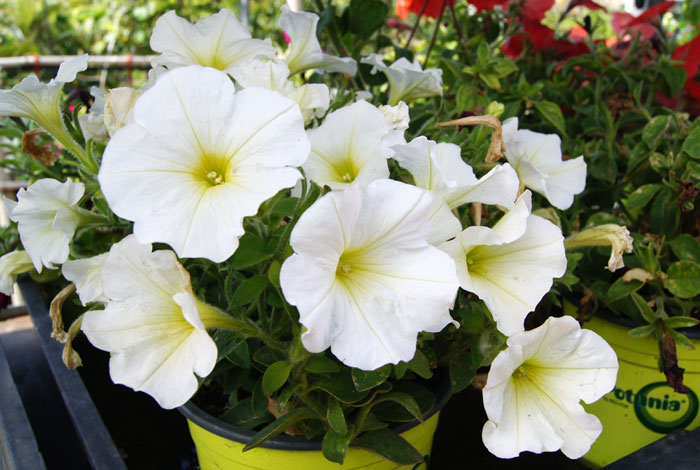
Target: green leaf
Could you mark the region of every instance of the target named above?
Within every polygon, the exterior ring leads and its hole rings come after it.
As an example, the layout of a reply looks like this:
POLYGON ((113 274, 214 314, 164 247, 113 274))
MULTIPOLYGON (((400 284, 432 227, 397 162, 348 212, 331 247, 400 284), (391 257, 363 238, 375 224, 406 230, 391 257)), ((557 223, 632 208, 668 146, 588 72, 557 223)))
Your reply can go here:
POLYGON ((648 184, 639 187, 634 191, 625 199, 621 200, 627 209, 631 211, 637 209, 641 209, 649 203, 653 197, 664 185, 659 184, 648 184))
POLYGON ((230 263, 232 268, 237 269, 241 269, 253 266, 272 257, 275 252, 268 252, 265 241, 250 233, 245 233, 240 239, 238 248, 231 258, 230 263))
POLYGON ((683 143, 682 150, 686 152, 691 158, 696 159, 700 159, 700 127, 696 127, 683 143))
POLYGON ((280 288, 280 277, 281 265, 279 261, 275 260, 270 265, 268 272, 268 278, 274 287, 280 288))
POLYGON ((698 263, 700 263, 700 242, 692 236, 688 234, 682 234, 669 243, 671 248, 676 257, 680 260, 691 261, 698 263))
POLYGON ((350 29, 352 33, 362 36, 369 36, 377 29, 384 24, 386 18, 389 11, 389 7, 386 3, 376 0, 351 0, 349 8, 349 17, 350 29))
POLYGON ((506 76, 516 72, 519 70, 518 67, 512 60, 503 58, 505 59, 499 59, 494 65, 494 69, 500 79, 506 76))
POLYGON ((278 389, 287 381, 292 367, 290 363, 286 361, 277 361, 268 367, 265 371, 262 380, 262 385, 263 391, 267 396, 273 393, 278 389))
POLYGON ((465 352, 452 357, 449 363, 449 371, 452 388, 453 393, 457 393, 468 387, 472 382, 476 372, 476 369, 472 363, 468 352, 465 352))
POLYGON ((330 373, 334 373, 340 371, 340 366, 335 362, 331 359, 321 354, 317 354, 311 356, 306 363, 303 368, 307 372, 319 374, 330 373))
POLYGON ((679 261, 672 264, 667 271, 667 277, 664 282, 666 288, 674 295, 681 298, 692 298, 700 293, 700 264, 690 261, 679 261))
POLYGON ((566 130, 565 121, 559 105, 550 101, 543 100, 545 101, 539 101, 534 104, 536 110, 541 114, 543 118, 551 124, 562 136, 566 136, 566 130))
POLYGON ((386 365, 378 369, 371 371, 366 371, 352 367, 351 373, 353 382, 357 390, 361 392, 367 390, 369 390, 382 383, 387 379, 391 372, 391 365, 386 365))
POLYGON ((500 81, 496 75, 483 73, 479 73, 479 78, 490 88, 496 90, 500 90, 501 88, 500 81))
POLYGON ((284 387, 277 398, 277 409, 278 413, 283 413, 287 403, 301 385, 302 384, 289 384, 285 387, 284 387))
POLYGON ((653 325, 657 320, 657 315, 648 304, 640 295, 634 292, 629 295, 637 308, 644 319, 644 320, 653 325))
POLYGON ((413 359, 408 362, 408 368, 423 378, 428 379, 432 377, 432 371, 430 366, 430 362, 428 358, 420 349, 416 349, 416 352, 413 359))
POLYGON ((479 64, 483 65, 489 63, 491 56, 487 42, 482 41, 477 48, 477 57, 479 64))
POLYGON ((667 116, 657 116, 651 119, 645 126, 642 131, 642 140, 651 148, 655 147, 656 142, 659 138, 668 128, 671 121, 671 117, 666 115, 667 116))
POLYGON ((374 402, 371 406, 375 405, 382 402, 391 401, 397 403, 405 409, 417 420, 421 422, 423 421, 423 414, 416 400, 410 394, 399 392, 390 392, 383 395, 374 402))
POLYGON ((676 194, 669 188, 665 188, 659 192, 652 205, 649 216, 650 220, 650 231, 655 234, 672 237, 678 232, 680 223, 680 211, 678 207, 676 194))
POLYGON ((295 423, 305 419, 317 418, 316 413, 307 408, 301 408, 292 411, 282 416, 260 430, 246 445, 243 449, 244 452, 257 447, 269 439, 283 432, 295 423))
POLYGON ((325 435, 322 442, 322 451, 325 458, 335 463, 343 464, 348 448, 353 433, 352 430, 347 430, 343 433, 340 433, 330 428, 325 435))
POLYGON ((400 380, 405 374, 408 369, 408 365, 405 361, 400 361, 399 363, 394 365, 394 371, 396 378, 400 380))
POLYGON ((656 325, 646 325, 638 327, 632 329, 628 331, 629 336, 633 338, 643 338, 648 336, 652 334, 656 331, 656 325))
POLYGON ((700 320, 692 317, 684 316, 675 316, 664 319, 664 323, 667 327, 672 328, 686 328, 693 327, 699 324, 700 320))
POLYGON ((332 430, 333 430, 339 434, 346 434, 348 430, 343 410, 340 404, 336 399, 330 398, 328 403, 327 416, 328 422, 332 430))
POLYGON ((415 448, 399 435, 388 429, 381 429, 383 430, 371 431, 364 433, 356 438, 352 443, 352 447, 362 448, 393 462, 399 465, 413 465, 423 461, 423 457, 415 448))
POLYGON ((623 278, 618 278, 610 287, 607 292, 606 299, 607 302, 610 303, 625 297, 632 293, 637 291, 644 285, 641 281, 635 280, 628 282, 623 281, 623 278))
POLYGON ((262 275, 258 275, 247 279, 242 282, 235 291, 230 302, 232 306, 240 306, 248 304, 258 299, 267 285, 269 281, 267 277, 262 275))
MULTIPOLYGON (((421 415, 425 415, 434 405, 436 401, 435 393, 416 382, 403 381, 397 383, 391 393, 397 393, 406 394, 412 397, 418 405, 421 415)), ((414 421, 416 419, 415 415, 407 410, 404 406, 392 401, 383 401, 376 404, 373 408, 373 412, 381 421, 406 422, 414 421)))
POLYGON ((226 359, 235 365, 245 369, 250 369, 250 357, 249 348, 247 342, 244 340, 235 345, 231 350, 226 356, 226 359))
POLYGON ((294 215, 294 211, 298 202, 298 198, 294 197, 285 197, 276 202, 271 211, 271 215, 279 215, 283 216, 290 217, 294 215))
POLYGON ((337 399, 344 403, 353 403, 363 399, 368 393, 367 391, 361 392, 357 391, 349 373, 345 372, 340 372, 327 376, 323 376, 312 383, 310 390, 316 389, 320 389, 325 391, 337 399))
POLYGON ((663 75, 670 89, 670 96, 674 96, 678 94, 682 89, 687 79, 687 72, 683 69, 679 67, 665 66, 661 66, 659 69, 663 75))
POLYGON ((673 338, 677 345, 680 345, 689 350, 694 350, 695 346, 691 340, 684 335, 672 329, 666 329, 667 333, 673 338))

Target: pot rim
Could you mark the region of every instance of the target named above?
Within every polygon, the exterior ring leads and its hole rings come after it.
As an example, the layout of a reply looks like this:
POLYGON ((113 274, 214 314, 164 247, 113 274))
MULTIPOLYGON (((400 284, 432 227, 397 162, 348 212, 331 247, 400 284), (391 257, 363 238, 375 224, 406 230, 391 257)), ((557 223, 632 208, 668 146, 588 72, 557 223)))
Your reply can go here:
MULTIPOLYGON (((227 423, 210 415, 190 401, 177 408, 181 414, 198 426, 219 436, 241 443, 249 442, 257 433, 253 431, 227 423)), ((291 436, 283 434, 273 437, 259 446, 268 449, 303 451, 322 451, 322 440, 318 438, 310 440, 300 436, 291 436)), ((435 392, 436 401, 432 408, 423 416, 423 423, 443 408, 451 396, 452 390, 449 374, 445 371, 437 370, 436 373, 439 385, 435 392)), ((418 420, 414 420, 391 427, 392 430, 400 434, 421 424, 418 420)))

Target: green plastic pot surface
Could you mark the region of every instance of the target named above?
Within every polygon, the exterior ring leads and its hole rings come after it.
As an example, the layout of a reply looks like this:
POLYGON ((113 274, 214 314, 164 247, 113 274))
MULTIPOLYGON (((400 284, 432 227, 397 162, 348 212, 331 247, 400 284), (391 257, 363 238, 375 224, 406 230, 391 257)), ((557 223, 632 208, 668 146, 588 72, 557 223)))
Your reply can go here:
MULTIPOLYGON (((306 440, 301 437, 281 435, 271 439, 259 447, 243 452, 244 446, 255 433, 224 422, 207 414, 190 401, 178 410, 187 418, 190 433, 195 444, 201 470, 219 470, 223 469, 250 470, 342 470, 357 469, 386 470, 401 468, 425 470, 426 464, 404 466, 400 466, 366 450, 357 448, 350 448, 342 465, 326 460, 322 453, 320 440, 306 440)), ((435 406, 424 416, 424 422, 405 423, 393 429, 414 446, 419 453, 425 457, 429 457, 441 409, 452 394, 449 379, 446 373, 440 374, 435 406)))
POLYGON ((666 376, 658 370, 659 354, 658 345, 653 337, 631 338, 628 333, 630 328, 596 316, 584 326, 597 333, 611 345, 617 354, 619 362, 619 370, 615 389, 596 402, 583 407, 599 418, 603 426, 603 431, 584 458, 585 462, 594 467, 602 467, 622 458, 676 430, 697 428, 700 423, 699 402, 700 384, 700 341, 693 339, 696 349, 692 351, 678 345, 677 352, 679 366, 685 370, 683 383, 690 389, 688 394, 676 393, 666 382, 666 376))

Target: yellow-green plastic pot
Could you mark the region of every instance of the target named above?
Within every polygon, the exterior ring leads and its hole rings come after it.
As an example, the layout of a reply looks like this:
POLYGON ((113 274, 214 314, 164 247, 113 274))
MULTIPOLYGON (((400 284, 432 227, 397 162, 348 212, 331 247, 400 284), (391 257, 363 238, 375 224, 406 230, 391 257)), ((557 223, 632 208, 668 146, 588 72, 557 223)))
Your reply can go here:
MULTIPOLYGON (((399 466, 363 449, 350 448, 342 465, 326 460, 321 452, 321 440, 306 440, 300 437, 280 435, 270 440, 259 447, 243 452, 243 448, 254 432, 228 424, 207 414, 190 401, 179 410, 187 419, 191 435, 196 447, 198 459, 201 470, 219 470, 223 469, 248 470, 336 470, 360 469, 385 470, 400 468, 411 468, 415 466, 399 466)), ((423 422, 406 423, 394 429, 424 456, 429 456, 438 422, 440 409, 446 402, 450 394, 449 381, 445 380, 437 394, 436 405, 425 416, 423 422)), ((421 464, 415 470, 423 470, 427 468, 425 464, 421 464)))
POLYGON ((658 370, 659 353, 658 346, 653 336, 644 338, 631 338, 628 333, 632 324, 617 319, 596 317, 584 325, 602 336, 613 348, 617 354, 619 362, 619 370, 615 389, 594 403, 584 406, 587 411, 594 414, 602 421, 603 432, 583 459, 592 467, 600 468, 622 458, 676 430, 683 429, 693 429, 700 425, 699 400, 700 386, 700 342, 693 338, 696 349, 691 351, 678 345, 677 351, 679 366, 685 369, 684 384, 690 389, 688 394, 676 393, 666 382, 665 375, 658 370))

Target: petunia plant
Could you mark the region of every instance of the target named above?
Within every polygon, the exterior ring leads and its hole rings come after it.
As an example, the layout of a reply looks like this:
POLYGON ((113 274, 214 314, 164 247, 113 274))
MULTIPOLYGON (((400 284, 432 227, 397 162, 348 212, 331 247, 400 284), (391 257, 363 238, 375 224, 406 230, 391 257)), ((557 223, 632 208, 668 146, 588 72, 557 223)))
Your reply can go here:
MULTIPOLYGON (((486 447, 499 457, 561 449, 570 458, 582 457, 600 432, 600 422, 579 405, 594 401, 614 387, 618 361, 607 343, 572 319, 529 315, 541 305, 551 310, 555 279, 572 275, 567 248, 614 245, 611 266, 619 266, 620 252, 630 247, 623 228, 605 223, 567 239, 560 223, 586 186, 588 149, 582 147, 574 159, 565 157, 561 143, 567 136, 557 114, 532 131, 514 103, 506 107, 458 81, 446 52, 435 64, 421 63, 382 30, 388 12, 381 1, 351 2, 346 16, 337 17, 332 6, 318 5, 320 15, 283 6, 278 21, 289 42, 254 37, 227 9, 192 23, 169 11, 158 20, 149 43, 157 55, 143 87, 93 90, 94 104, 69 116, 61 106, 62 87, 88 66, 87 56, 63 65, 56 78, 46 85, 31 77, 0 94, 0 114, 21 119, 29 142, 9 166, 31 183, 5 204, 21 243, 0 258, 0 291, 10 293, 14 276, 31 271, 61 273, 61 291, 51 306, 56 338, 65 345, 64 361, 72 368, 81 363, 72 341, 82 332, 93 346, 108 352, 111 380, 151 395, 163 408, 179 407, 190 401, 229 423, 257 431, 249 449, 282 432, 322 439, 324 456, 341 464, 350 446, 364 447, 401 465, 417 464, 423 457, 389 427, 400 421, 422 420, 435 401, 435 383, 449 379, 453 393, 468 387, 480 367, 492 366, 483 396, 488 417, 483 434, 486 447), (56 159, 32 161, 44 130, 62 146, 56 159), (81 312, 64 332, 60 315, 67 302, 81 312), (219 407, 205 401, 213 393, 223 396, 219 407)), ((518 69, 509 58, 496 57, 484 42, 468 70, 492 88, 518 69)), ((521 80, 518 91, 529 97, 534 87, 521 80)), ((540 100, 534 109, 553 110, 554 102, 540 100)))

